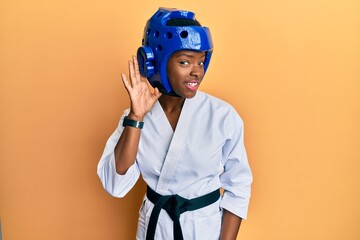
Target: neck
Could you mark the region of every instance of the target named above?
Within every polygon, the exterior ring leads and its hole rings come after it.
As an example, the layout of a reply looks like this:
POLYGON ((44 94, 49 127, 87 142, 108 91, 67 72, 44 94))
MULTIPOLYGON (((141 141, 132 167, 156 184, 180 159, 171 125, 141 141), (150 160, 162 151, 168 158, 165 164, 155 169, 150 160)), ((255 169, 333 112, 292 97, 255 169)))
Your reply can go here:
POLYGON ((163 94, 159 99, 159 101, 162 107, 165 112, 172 112, 176 111, 181 110, 185 100, 185 98, 172 96, 167 95, 163 94))

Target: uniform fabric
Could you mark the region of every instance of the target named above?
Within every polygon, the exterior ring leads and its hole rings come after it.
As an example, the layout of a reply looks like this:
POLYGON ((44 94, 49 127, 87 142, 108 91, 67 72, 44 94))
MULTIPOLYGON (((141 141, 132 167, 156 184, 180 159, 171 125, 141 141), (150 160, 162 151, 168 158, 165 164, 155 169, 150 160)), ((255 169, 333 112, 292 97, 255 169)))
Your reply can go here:
MULTIPOLYGON (((221 100, 202 92, 198 91, 195 97, 185 100, 181 114, 174 133, 159 102, 156 102, 150 112, 144 117, 144 128, 142 129, 136 161, 124 175, 117 174, 115 168, 114 149, 123 130, 122 122, 124 117, 128 115, 129 109, 124 112, 117 128, 108 141, 98 165, 98 174, 106 191, 114 197, 124 197, 135 184, 140 175, 151 189, 162 195, 177 195, 190 199, 205 195, 219 188, 224 188, 224 195, 215 203, 200 209, 181 214, 180 219, 184 239, 219 239, 223 208, 246 220, 247 215, 252 177, 244 145, 244 132, 242 120, 233 107, 221 100)), ((145 194, 143 203, 140 209, 137 234, 137 240, 144 240, 151 212, 154 205, 145 194)), ((161 210, 155 234, 155 239, 173 239, 173 222, 165 211, 161 210)))

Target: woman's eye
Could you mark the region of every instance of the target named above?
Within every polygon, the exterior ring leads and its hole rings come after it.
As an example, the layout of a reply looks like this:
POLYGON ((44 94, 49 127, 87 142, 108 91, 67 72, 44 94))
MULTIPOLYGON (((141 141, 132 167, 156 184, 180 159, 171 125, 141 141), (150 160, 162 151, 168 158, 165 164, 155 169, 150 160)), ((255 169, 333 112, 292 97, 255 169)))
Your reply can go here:
POLYGON ((200 67, 201 66, 204 66, 204 62, 199 62, 200 67))
POLYGON ((184 65, 188 65, 190 63, 187 61, 180 61, 180 64, 184 65))

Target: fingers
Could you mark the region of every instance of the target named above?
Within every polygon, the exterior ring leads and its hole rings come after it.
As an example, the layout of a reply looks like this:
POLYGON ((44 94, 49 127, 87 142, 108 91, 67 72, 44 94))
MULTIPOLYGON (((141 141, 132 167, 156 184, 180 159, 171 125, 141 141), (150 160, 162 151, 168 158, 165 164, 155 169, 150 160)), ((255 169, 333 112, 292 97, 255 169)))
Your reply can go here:
POLYGON ((138 81, 135 74, 135 69, 133 60, 130 60, 128 63, 129 71, 129 75, 131 82, 132 86, 136 85, 138 81))
POLYGON ((136 56, 132 56, 132 61, 131 59, 128 63, 129 69, 129 74, 132 86, 133 86, 139 83, 139 82, 144 80, 141 75, 139 69, 139 65, 136 56))
POLYGON ((142 80, 141 75, 139 69, 139 65, 137 59, 137 57, 135 56, 131 57, 133 58, 133 63, 135 71, 135 75, 137 79, 137 81, 138 81, 142 80))
POLYGON ((124 85, 127 90, 128 90, 128 92, 131 87, 131 85, 127 79, 125 74, 121 74, 121 77, 124 85))
POLYGON ((134 86, 140 83, 145 83, 146 78, 141 75, 140 73, 138 61, 136 56, 132 56, 132 59, 128 61, 129 79, 129 81, 124 74, 121 75, 123 82, 127 90, 131 90, 129 89, 136 87, 134 86))
POLYGON ((156 101, 162 94, 159 90, 158 88, 154 88, 154 91, 153 96, 154 94, 156 101))

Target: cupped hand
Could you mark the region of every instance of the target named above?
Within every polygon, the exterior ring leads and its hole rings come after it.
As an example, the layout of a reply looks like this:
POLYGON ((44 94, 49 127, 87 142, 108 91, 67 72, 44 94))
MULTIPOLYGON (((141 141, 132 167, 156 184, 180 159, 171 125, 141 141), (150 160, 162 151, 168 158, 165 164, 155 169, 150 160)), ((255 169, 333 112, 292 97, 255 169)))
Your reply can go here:
POLYGON ((149 112, 157 100, 161 95, 158 89, 156 87, 152 92, 146 78, 141 75, 139 69, 139 65, 136 57, 134 55, 131 60, 129 60, 128 64, 129 70, 129 74, 130 82, 127 78, 125 74, 121 74, 122 80, 127 91, 129 95, 131 103, 130 113, 132 119, 141 121, 147 112, 149 112))

